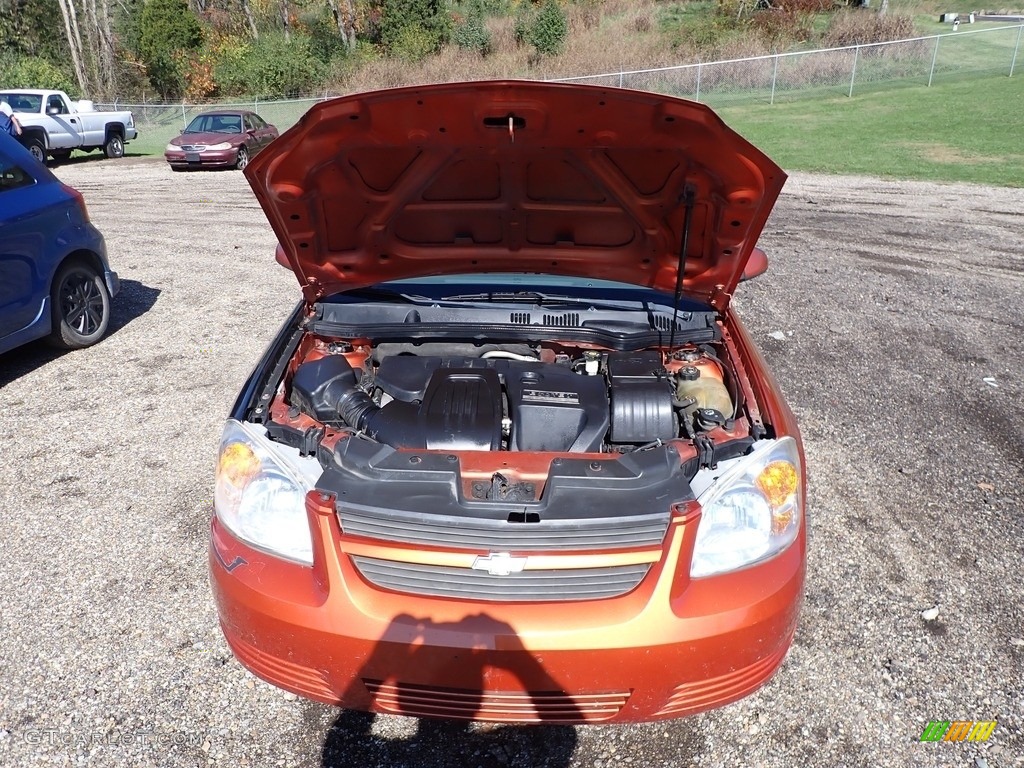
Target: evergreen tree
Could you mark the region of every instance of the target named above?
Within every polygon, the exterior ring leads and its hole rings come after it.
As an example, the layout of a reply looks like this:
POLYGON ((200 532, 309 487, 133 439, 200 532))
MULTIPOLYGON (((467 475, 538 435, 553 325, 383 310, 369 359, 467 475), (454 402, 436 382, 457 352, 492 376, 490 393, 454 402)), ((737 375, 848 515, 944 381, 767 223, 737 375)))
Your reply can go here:
POLYGON ((148 70, 149 77, 153 85, 165 98, 178 95, 183 91, 184 83, 180 62, 182 53, 199 48, 202 41, 202 31, 198 20, 189 7, 186 0, 149 0, 144 5, 140 21, 139 53, 148 70))
POLYGON ((382 45, 391 53, 398 55, 405 53, 404 48, 411 47, 422 48, 426 54, 437 51, 449 40, 451 21, 445 0, 382 0, 380 8, 379 32, 382 45))
POLYGON ((455 26, 452 37, 456 45, 465 50, 472 50, 486 57, 491 51, 491 36, 484 22, 484 13, 481 2, 476 2, 470 9, 468 14, 462 22, 455 26))
POLYGON ((553 55, 559 53, 563 48, 569 32, 568 21, 565 14, 557 0, 546 0, 538 12, 528 36, 529 41, 540 54, 553 55))

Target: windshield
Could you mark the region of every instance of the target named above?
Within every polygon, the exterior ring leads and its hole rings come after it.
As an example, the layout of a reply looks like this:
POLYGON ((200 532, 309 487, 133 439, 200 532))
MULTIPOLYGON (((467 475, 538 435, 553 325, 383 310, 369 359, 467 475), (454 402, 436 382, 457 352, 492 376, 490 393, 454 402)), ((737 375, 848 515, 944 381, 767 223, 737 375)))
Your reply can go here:
POLYGON ((241 123, 241 116, 237 114, 203 114, 194 118, 188 125, 184 132, 185 134, 204 133, 214 133, 237 134, 242 132, 241 123))
POLYGON ((41 111, 42 96, 37 94, 4 93, 0 92, 0 100, 5 101, 9 104, 13 112, 24 113, 37 113, 41 111))

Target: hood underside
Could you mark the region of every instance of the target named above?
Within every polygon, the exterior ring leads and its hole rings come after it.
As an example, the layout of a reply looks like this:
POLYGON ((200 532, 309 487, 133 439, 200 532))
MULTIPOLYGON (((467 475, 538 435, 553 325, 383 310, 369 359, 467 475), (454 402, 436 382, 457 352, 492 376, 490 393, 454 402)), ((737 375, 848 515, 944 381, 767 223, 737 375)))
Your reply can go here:
POLYGON ((688 295, 723 306, 734 288, 787 176, 775 163, 728 127, 705 105, 652 93, 530 81, 503 81, 444 84, 356 94, 314 105, 298 123, 249 163, 245 172, 308 299, 393 279, 461 273, 519 272, 569 275, 612 280, 674 292, 682 247, 686 243, 682 289, 688 295))

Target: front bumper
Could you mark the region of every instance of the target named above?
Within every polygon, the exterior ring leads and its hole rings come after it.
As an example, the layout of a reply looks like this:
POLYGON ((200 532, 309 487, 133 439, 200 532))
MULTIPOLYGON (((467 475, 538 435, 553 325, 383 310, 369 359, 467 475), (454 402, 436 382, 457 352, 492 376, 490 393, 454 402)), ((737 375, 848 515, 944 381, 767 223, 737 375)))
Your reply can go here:
POLYGON ((225 637, 239 660, 255 674, 282 688, 319 701, 348 708, 415 716, 514 722, 627 722, 681 717, 727 704, 753 692, 770 678, 782 662, 795 632, 804 582, 804 533, 780 556, 738 572, 691 581, 687 573, 698 519, 695 511, 674 520, 664 542, 663 555, 636 589, 618 598, 570 602, 500 603, 399 594, 374 588, 354 568, 332 506, 319 506, 311 493, 308 510, 314 537, 314 567, 292 564, 244 545, 214 519, 210 553, 211 580, 225 637))
POLYGON ((238 148, 224 150, 207 150, 196 153, 197 159, 191 160, 187 157, 185 152, 165 152, 165 159, 171 166, 183 168, 218 167, 233 167, 237 161, 238 148))

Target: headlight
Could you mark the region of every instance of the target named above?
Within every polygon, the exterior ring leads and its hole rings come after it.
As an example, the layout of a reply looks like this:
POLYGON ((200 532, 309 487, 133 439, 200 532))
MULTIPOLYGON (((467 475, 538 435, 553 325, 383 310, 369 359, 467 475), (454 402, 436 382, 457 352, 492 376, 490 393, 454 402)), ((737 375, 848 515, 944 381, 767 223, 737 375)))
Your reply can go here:
POLYGON ((312 540, 305 509, 305 495, 312 488, 299 472, 274 455, 272 444, 264 437, 260 428, 228 419, 223 432, 216 475, 215 510, 218 518, 234 535, 258 548, 279 556, 312 565, 312 540))
POLYGON ((169 151, 173 152, 178 151, 182 151, 182 147, 175 145, 169 143, 165 148, 165 151, 169 151))
POLYGON ((782 551, 794 541, 800 528, 802 513, 801 483, 802 469, 796 442, 791 436, 759 443, 752 453, 727 470, 698 499, 702 508, 690 572, 691 577, 701 577, 734 570, 771 557, 782 551))
POLYGON ((224 142, 216 144, 206 146, 208 150, 227 150, 232 148, 232 144, 229 142, 224 142))

